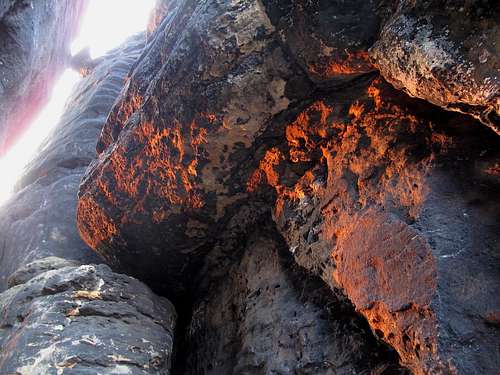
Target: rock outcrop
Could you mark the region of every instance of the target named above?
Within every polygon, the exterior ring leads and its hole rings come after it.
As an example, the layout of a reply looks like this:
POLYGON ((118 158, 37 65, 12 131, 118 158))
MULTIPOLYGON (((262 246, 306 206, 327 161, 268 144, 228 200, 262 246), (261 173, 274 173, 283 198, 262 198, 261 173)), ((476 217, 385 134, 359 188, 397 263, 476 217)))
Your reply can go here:
POLYGON ((60 1, 48 0, 3 0, 0 5, 0 158, 4 154, 48 100, 53 85, 58 76, 65 68, 69 54, 69 45, 78 28, 79 20, 87 0, 64 0, 60 1))
POLYGON ((421 98, 447 109, 470 114, 500 134, 500 69, 499 36, 500 4, 495 1, 483 0, 461 1, 423 1, 401 0, 396 12, 384 26, 379 38, 369 53, 381 73, 391 84, 413 96, 421 98))
POLYGON ((90 75, 82 80, 67 103, 65 112, 52 134, 41 147, 36 159, 29 164, 18 184, 17 191, 0 209, 0 289, 5 291, 0 294, 0 373, 30 375, 61 374, 170 374, 176 313, 172 304, 167 300, 154 294, 145 284, 129 276, 112 272, 102 261, 79 237, 75 221, 77 192, 81 177, 93 157, 96 142, 111 106, 125 84, 127 73, 142 51, 145 43, 145 35, 137 35, 99 60, 90 75))
POLYGON ((80 266, 65 266, 41 273, 23 283, 14 286, 0 295, 0 308, 2 315, 0 322, 0 374, 24 374, 37 375, 70 373, 79 374, 169 374, 176 316, 175 309, 166 299, 156 296, 141 282, 125 275, 115 274, 106 265, 84 265, 80 266))
POLYGON ((0 211, 0 276, 4 292, 0 296, 0 372, 48 373, 271 374, 413 374, 418 375, 495 374, 498 368, 500 285, 498 253, 500 240, 500 139, 498 135, 498 55, 496 51, 499 6, 489 1, 395 1, 159 0, 145 36, 138 36, 97 62, 73 95, 64 118, 19 183, 19 191, 0 211))
MULTIPOLYGON (((461 110, 492 126, 498 82, 491 78, 483 91, 484 78, 494 75, 495 57, 487 68, 477 67, 485 76, 467 76, 479 85, 461 82, 452 70, 461 64, 460 56, 451 55, 450 73, 418 85, 398 84, 391 74, 403 76, 382 61, 390 56, 383 46, 390 46, 390 29, 413 2, 353 2, 347 5, 334 2, 214 1, 174 1, 162 22, 157 22, 150 43, 132 71, 130 83, 111 111, 98 144, 98 157, 84 177, 79 194, 77 221, 83 239, 117 269, 137 277, 167 293, 192 293, 195 301, 206 293, 218 301, 230 299, 224 287, 214 290, 203 287, 219 273, 229 276, 242 248, 233 244, 253 231, 263 211, 272 218, 298 264, 322 279, 341 300, 348 299, 380 340, 395 348, 402 364, 416 374, 491 374, 496 366, 497 326, 490 320, 500 309, 492 297, 499 284, 494 251, 498 242, 498 185, 499 139, 471 117, 447 112, 431 104, 457 110, 450 97, 440 101, 433 95, 444 87, 455 94, 461 110), (433 104, 411 98, 387 84, 382 77, 411 94, 427 100, 433 104), (458 293, 471 285, 489 285, 484 290, 473 286, 467 299, 458 293), (244 223, 235 231, 234 220, 244 223)), ((213 358, 221 372, 245 368, 252 361, 268 370, 285 371, 260 353, 244 364, 228 363, 215 349, 226 340, 210 334, 201 356, 213 358)), ((228 316, 221 303, 195 305, 194 328, 218 326, 211 316, 228 316)), ((430 54, 419 64, 406 49, 416 33, 403 34, 401 53, 389 62, 404 70, 433 64, 430 54)), ((432 18, 431 8, 416 6, 417 26, 432 18)), ((252 345, 252 333, 237 325, 242 345, 252 345)), ((199 366, 196 358, 193 373, 209 372, 207 362, 199 366)), ((487 14, 483 25, 498 22, 487 14)), ((425 35, 434 43, 439 43, 432 32, 425 35)), ((244 326, 246 314, 236 318, 244 326)), ((234 336, 228 326, 227 340, 234 336)))

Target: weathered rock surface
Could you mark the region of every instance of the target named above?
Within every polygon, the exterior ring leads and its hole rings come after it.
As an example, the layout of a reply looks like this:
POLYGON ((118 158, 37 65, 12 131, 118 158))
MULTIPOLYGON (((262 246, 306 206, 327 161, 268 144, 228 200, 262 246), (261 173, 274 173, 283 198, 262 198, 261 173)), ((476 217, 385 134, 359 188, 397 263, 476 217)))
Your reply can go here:
POLYGON ((179 290, 190 272, 183 272, 202 260, 227 217, 226 213, 246 199, 245 182, 231 179, 233 169, 237 168, 266 122, 288 106, 289 100, 284 96, 286 80, 293 73, 278 44, 274 28, 261 4, 253 1, 232 2, 222 1, 199 2, 179 1, 170 21, 161 24, 153 41, 138 62, 126 91, 111 113, 98 146, 101 153, 82 182, 78 207, 78 225, 83 239, 114 265, 120 266, 122 270, 149 282, 157 281, 179 290), (143 256, 146 248, 149 256, 143 256))
POLYGON ((0 158, 8 148, 25 129, 37 113, 47 101, 54 82, 65 67, 69 51, 69 45, 78 28, 78 22, 82 13, 86 0, 64 0, 60 1, 48 0, 1 0, 0 6, 0 158))
POLYGON ((171 360, 176 313, 172 304, 164 298, 156 296, 145 284, 129 276, 112 272, 108 266, 89 264, 101 259, 80 240, 76 227, 75 214, 78 186, 81 176, 92 159, 97 138, 113 103, 125 83, 126 75, 144 47, 145 35, 138 35, 100 59, 88 77, 81 82, 67 103, 66 111, 53 133, 41 147, 37 158, 30 163, 18 185, 18 192, 0 209, 0 237, 2 241, 0 261, 1 289, 9 288, 0 295, 0 373, 30 375, 61 374, 170 374, 171 360))
POLYGON ((396 358, 372 336, 367 326, 344 301, 339 300, 317 279, 310 277, 293 265, 293 261, 274 231, 261 231, 252 234, 247 244, 243 244, 243 255, 230 268, 225 277, 212 280, 207 294, 202 294, 194 304, 192 317, 188 326, 185 347, 190 349, 187 356, 185 374, 347 374, 369 373, 402 374, 407 373, 398 367, 396 358))
POLYGON ((128 276, 114 273, 106 265, 84 265, 80 266, 65 266, 42 273, 0 294, 0 310, 2 314, 0 321, 0 373, 30 375, 66 374, 170 374, 170 365, 176 316, 175 309, 166 299, 156 296, 144 284, 128 276))
POLYGON ((473 128, 466 117, 445 115, 395 92, 379 80, 365 86, 355 102, 333 95, 320 98, 306 106, 281 129, 286 142, 266 151, 252 180, 273 185, 278 195, 274 217, 298 263, 320 276, 333 288, 341 288, 360 313, 365 316, 375 332, 398 351, 402 362, 416 374, 456 373, 471 374, 494 373, 497 366, 494 353, 498 344, 498 328, 488 320, 500 306, 493 297, 499 289, 498 256, 499 230, 498 226, 500 187, 498 175, 499 141, 487 130, 473 128), (292 171, 303 171, 292 184, 290 177, 292 171))
MULTIPOLYGON (((263 211, 273 218, 297 263, 322 279, 340 300, 347 298, 379 339, 395 348, 402 364, 416 374, 479 374, 495 372, 498 342, 498 305, 495 298, 500 284, 498 256, 500 206, 499 141, 492 132, 470 117, 445 111, 394 89, 377 74, 377 68, 397 87, 448 109, 458 109, 455 105, 433 98, 441 86, 454 93, 462 111, 490 121, 498 83, 483 87, 485 77, 492 74, 496 59, 477 71, 485 76, 468 76, 472 83, 459 83, 453 69, 461 60, 455 54, 448 75, 421 84, 422 93, 411 92, 412 84, 398 84, 383 67, 384 43, 389 43, 391 26, 414 2, 369 1, 353 3, 320 1, 289 2, 240 0, 195 2, 172 1, 163 22, 153 21, 149 44, 135 66, 129 82, 111 111, 98 143, 98 158, 90 167, 80 186, 77 223, 83 239, 114 266, 167 293, 193 295, 195 310, 190 326, 192 348, 198 344, 187 363, 191 373, 271 372, 311 365, 317 372, 323 357, 331 355, 334 368, 341 372, 334 339, 315 351, 316 357, 292 338, 281 337, 280 329, 299 330, 312 316, 317 328, 324 327, 318 310, 301 310, 303 319, 292 323, 287 313, 299 304, 291 288, 271 292, 263 301, 250 294, 263 282, 270 286, 289 269, 271 268, 259 255, 266 242, 246 252, 236 243, 264 222, 256 219, 263 211), (277 352, 270 343, 274 340, 284 343, 277 352), (273 329, 261 323, 272 315, 273 329), (255 332, 261 332, 269 341, 257 341, 255 332), (235 310, 222 305, 231 300, 235 310), (302 360, 290 353, 302 352, 302 360)), ((412 51, 395 56, 400 69, 412 69, 412 51)), ((431 7, 414 5, 423 26, 432 19, 431 7)), ((358 358, 350 356, 345 368, 360 370, 358 358)), ((427 38, 438 46, 441 34, 427 34, 427 38)), ((434 63, 426 56, 418 69, 434 63)), ((321 333, 310 334, 323 344, 321 333)), ((456 42, 458 35, 450 32, 449 39, 456 42)))
MULTIPOLYGON (((499 134, 498 23, 500 7, 493 1, 391 1, 159 0, 148 27, 147 37, 139 36, 95 63, 69 102, 66 114, 20 182, 18 192, 0 211, 0 289, 11 288, 0 295, 0 373, 169 373, 172 352, 175 374, 355 374, 495 374, 498 366, 500 300, 499 248, 500 238, 500 139, 484 123, 499 134), (90 249, 88 244, 118 271, 135 276, 175 302, 181 317, 174 346, 175 308, 136 279, 110 271, 90 249), (90 164, 79 190, 77 213, 75 209, 79 179, 90 164)), ((80 2, 53 4, 52 15, 39 24, 40 46, 55 32, 54 54, 49 60, 44 49, 33 49, 29 25, 47 10, 41 3, 1 2, 0 26, 11 61, 29 62, 33 68, 53 63, 54 71, 40 71, 41 86, 33 86, 31 73, 16 88, 37 107, 33 92, 44 95, 59 66, 80 2)), ((2 114, 16 117, 20 110, 8 107, 2 114)), ((21 64, 7 78, 19 77, 21 64)), ((9 90, 2 77, 2 94, 9 90)))
POLYGON ((489 126, 500 135, 500 2, 485 0, 459 1, 445 1, 441 0, 421 1, 401 0, 397 11, 384 26, 379 39, 371 50, 370 55, 383 76, 398 89, 404 90, 412 96, 418 97, 448 109, 470 114, 489 126))
POLYGON ((144 36, 137 36, 123 46, 103 57, 90 76, 83 80, 69 99, 66 110, 59 123, 41 146, 36 158, 28 165, 22 178, 18 183, 17 192, 0 209, 0 291, 7 287, 7 277, 20 267, 37 259, 54 256, 68 260, 72 259, 84 263, 100 262, 99 257, 81 240, 76 227, 76 197, 81 177, 93 158, 96 142, 109 111, 125 82, 125 77, 133 63, 139 56, 144 45, 144 36))

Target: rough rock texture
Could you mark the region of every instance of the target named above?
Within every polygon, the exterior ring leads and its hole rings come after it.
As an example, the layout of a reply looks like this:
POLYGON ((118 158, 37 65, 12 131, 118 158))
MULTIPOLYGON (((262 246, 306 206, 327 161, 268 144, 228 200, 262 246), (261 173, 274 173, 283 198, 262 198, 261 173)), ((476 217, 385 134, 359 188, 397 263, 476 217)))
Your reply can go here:
MULTIPOLYGON (((194 305, 193 320, 185 323, 195 339, 202 338, 187 367, 191 373, 246 371, 288 372, 285 367, 316 366, 323 356, 333 356, 332 366, 340 371, 336 338, 313 356, 293 338, 285 339, 280 332, 284 325, 295 331, 321 310, 303 310, 302 319, 292 323, 287 314, 298 302, 291 287, 287 296, 290 305, 281 306, 281 291, 274 291, 262 302, 249 293, 259 289, 259 275, 268 286, 283 278, 288 268, 272 268, 258 254, 271 243, 252 247, 248 252, 242 250, 241 240, 272 219, 298 264, 321 278, 341 301, 349 300, 377 337, 397 350, 401 363, 416 374, 493 374, 498 367, 498 293, 499 193, 499 138, 469 116, 448 112, 397 90, 384 81, 375 69, 392 81, 377 58, 369 61, 369 47, 376 57, 395 19, 414 2, 368 1, 364 2, 216 0, 205 1, 173 0, 164 19, 153 26, 147 47, 135 65, 129 81, 110 113, 97 146, 98 156, 85 175, 78 195, 77 224, 83 239, 113 266, 176 298, 190 294, 194 305), (266 345, 283 337, 285 343, 278 353, 266 345), (259 329, 270 342, 256 340, 252 329, 259 329), (275 324, 270 328, 261 322, 272 314, 275 324), (235 313, 221 301, 233 301, 235 313)), ((482 86, 457 82, 455 87, 439 78, 432 82, 456 93, 473 92, 462 101, 473 107, 473 97, 488 96, 481 111, 490 111, 497 82, 485 92, 482 86)), ((410 52, 395 59, 403 67, 410 67, 410 52)), ((357 357, 350 356, 345 368, 360 369, 357 357)), ((458 109, 427 96, 409 92, 441 106, 458 109)), ((416 25, 423 24, 434 15, 423 13, 416 25)), ((434 64, 431 58, 423 60, 419 68, 434 64)), ((310 334, 321 343, 323 335, 310 334)), ((323 324, 320 318, 314 318, 318 328, 323 324)))
POLYGON ((500 134, 500 2, 487 0, 455 1, 438 0, 424 1, 401 0, 397 11, 384 26, 379 39, 371 50, 370 55, 383 76, 396 87, 404 90, 412 96, 421 98, 448 109, 471 114, 500 134))
POLYGON ((101 260, 80 239, 76 228, 75 215, 78 184, 85 169, 91 161, 96 142, 109 110, 125 83, 126 75, 144 47, 145 35, 138 35, 97 61, 94 68, 75 90, 57 127, 41 147, 36 159, 31 162, 18 184, 18 192, 0 209, 0 261, 1 289, 9 288, 0 295, 0 373, 30 375, 63 374, 170 374, 171 360, 176 313, 172 304, 164 298, 156 296, 145 284, 129 276, 112 272, 108 266, 89 264, 101 260))
POLYGON ((317 279, 310 277, 293 265, 293 261, 275 233, 259 231, 251 235, 247 244, 243 246, 243 256, 233 264, 225 278, 213 280, 206 295, 202 295, 194 305, 193 312, 187 331, 187 341, 185 345, 190 350, 186 360, 185 374, 346 374, 370 373, 401 374, 407 373, 396 365, 394 354, 379 344, 367 329, 366 325, 344 301, 340 301, 317 279))
POLYGON ((379 336, 398 350, 402 362, 416 373, 453 373, 455 369, 464 374, 493 373, 497 365, 494 353, 498 344, 497 329, 488 319, 500 306, 492 297, 499 289, 498 252, 499 183, 498 179, 499 141, 487 131, 466 131, 468 118, 440 115, 437 125, 431 109, 419 110, 420 103, 406 100, 382 83, 373 82, 354 102, 325 97, 307 106, 289 122, 284 131, 288 142, 265 152, 254 180, 264 181, 274 186, 278 195, 274 217, 298 263, 318 274, 333 288, 341 288, 379 336), (289 171, 308 168, 295 184, 290 184, 289 171), (484 288, 472 287, 477 284, 489 286, 484 288))
POLYGON ((41 146, 36 158, 28 165, 18 185, 17 192, 0 209, 0 290, 5 289, 8 276, 22 266, 34 260, 51 256, 77 260, 83 263, 99 262, 98 258, 79 237, 75 222, 76 196, 81 176, 95 154, 95 144, 110 108, 124 85, 125 76, 143 48, 144 36, 137 36, 124 46, 106 55, 90 75, 80 83, 68 101, 66 110, 59 123, 41 146))
POLYGON ((65 67, 69 51, 69 45, 78 28, 78 22, 87 0, 1 0, 0 6, 0 157, 6 152, 8 148, 25 129, 37 113, 47 101, 54 82, 65 67))
POLYGON ((154 295, 144 284, 130 277, 114 273, 105 265, 84 265, 80 266, 65 266, 44 272, 0 294, 0 349, 0 374, 42 375, 53 374, 169 374, 176 314, 173 306, 165 299, 154 295))

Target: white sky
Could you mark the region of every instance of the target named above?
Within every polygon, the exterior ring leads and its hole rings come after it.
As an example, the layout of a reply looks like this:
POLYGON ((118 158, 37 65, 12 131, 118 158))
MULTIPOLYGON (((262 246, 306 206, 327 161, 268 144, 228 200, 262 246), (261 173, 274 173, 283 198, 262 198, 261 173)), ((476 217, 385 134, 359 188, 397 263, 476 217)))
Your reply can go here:
MULTIPOLYGON (((111 49, 118 46, 128 37, 138 32, 146 29, 148 18, 156 0, 90 0, 88 7, 81 24, 80 33, 71 46, 73 55, 88 45, 92 58, 101 56, 111 49)), ((32 125, 0 161, 0 175, 2 179, 0 183, 0 205, 8 199, 16 182, 21 175, 25 166, 35 155, 36 151, 43 140, 57 123, 64 110, 64 104, 80 78, 78 74, 68 69, 63 74, 55 86, 49 103, 42 111, 32 125)))

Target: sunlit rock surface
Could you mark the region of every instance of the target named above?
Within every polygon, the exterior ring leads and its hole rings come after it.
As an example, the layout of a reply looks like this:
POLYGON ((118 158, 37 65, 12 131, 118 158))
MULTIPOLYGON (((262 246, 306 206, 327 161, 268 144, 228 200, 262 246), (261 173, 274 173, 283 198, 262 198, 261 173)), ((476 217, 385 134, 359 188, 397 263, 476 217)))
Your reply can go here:
POLYGON ((29 124, 38 112, 48 100, 49 95, 55 81, 66 65, 69 54, 69 46, 78 29, 79 20, 87 0, 1 0, 0 6, 0 158, 29 124))
POLYGON ((133 63, 139 55, 144 45, 144 36, 138 36, 127 44, 104 57, 93 73, 81 82, 68 100, 65 111, 59 123, 41 146, 34 160, 30 162, 18 184, 16 193, 0 209, 0 289, 5 289, 8 276, 22 266, 37 259, 53 256, 77 260, 83 263, 100 262, 99 257, 80 239, 75 223, 76 197, 81 177, 94 155, 96 142, 111 106, 125 83, 125 76, 133 63))
POLYGON ((31 162, 18 184, 18 191, 0 210, 0 237, 2 241, 0 267, 2 289, 9 288, 0 295, 0 373, 31 375, 60 374, 170 374, 176 313, 172 304, 167 300, 154 294, 145 284, 129 276, 112 272, 108 266, 91 264, 101 262, 100 258, 79 239, 75 221, 78 185, 82 174, 92 158, 98 136, 113 103, 126 81, 126 74, 143 49, 145 41, 144 35, 138 35, 97 61, 94 69, 78 86, 67 104, 65 113, 52 134, 40 148, 37 158, 31 162))
MULTIPOLYGON (((457 110, 426 95, 411 92, 412 87, 426 88, 426 81, 416 85, 395 83, 381 61, 391 53, 381 51, 395 18, 411 6, 405 2, 354 2, 344 6, 335 2, 215 1, 204 2, 173 1, 162 23, 155 22, 148 47, 133 69, 130 82, 111 111, 97 146, 98 156, 85 175, 79 193, 77 220, 82 238, 113 266, 173 295, 189 295, 194 302, 208 294, 224 299, 225 288, 206 286, 219 275, 229 277, 235 264, 245 257, 242 245, 254 228, 273 219, 297 263, 320 278, 344 303, 353 305, 379 339, 396 350, 401 363, 416 374, 489 374, 496 370, 498 294, 499 192, 499 141, 495 133, 471 117, 444 111, 435 105, 457 110), (429 101, 412 99, 398 88, 429 101), (376 69, 397 88, 385 82, 376 69)), ((216 352, 225 339, 210 334, 200 356, 214 359, 223 373, 249 364, 236 349, 235 362, 230 364, 216 352)), ((210 318, 227 314, 221 305, 187 303, 195 314, 187 326, 226 328, 210 318)), ((432 85, 444 85, 465 102, 482 96, 488 99, 479 105, 489 113, 497 85, 494 81, 486 93, 480 85, 466 85, 471 95, 460 93, 461 86, 435 80, 432 85)), ((262 351, 254 360, 268 370, 281 368, 262 351)), ((411 68, 411 52, 401 52, 399 67, 411 68)), ((197 357, 192 373, 212 370, 197 357)), ((243 344, 252 342, 252 332, 238 332, 243 344)), ((430 55, 417 63, 420 70, 433 63, 430 55)), ((431 8, 423 6, 422 19, 432 18, 431 8)), ((463 109, 488 124, 484 116, 463 109)), ((269 284, 272 277, 255 270, 269 284)), ((432 44, 439 41, 429 34, 432 44)))

